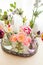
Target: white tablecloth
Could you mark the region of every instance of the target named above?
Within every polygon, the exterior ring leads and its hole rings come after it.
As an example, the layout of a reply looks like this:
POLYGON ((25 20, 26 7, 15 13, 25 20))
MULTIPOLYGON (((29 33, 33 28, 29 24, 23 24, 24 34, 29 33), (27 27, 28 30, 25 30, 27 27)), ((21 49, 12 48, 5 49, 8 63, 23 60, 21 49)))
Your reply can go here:
POLYGON ((39 44, 37 53, 31 57, 25 58, 12 55, 10 55, 6 53, 1 49, 1 44, 0 47, 0 65, 43 65, 43 43, 40 39, 38 42, 38 44, 39 44))

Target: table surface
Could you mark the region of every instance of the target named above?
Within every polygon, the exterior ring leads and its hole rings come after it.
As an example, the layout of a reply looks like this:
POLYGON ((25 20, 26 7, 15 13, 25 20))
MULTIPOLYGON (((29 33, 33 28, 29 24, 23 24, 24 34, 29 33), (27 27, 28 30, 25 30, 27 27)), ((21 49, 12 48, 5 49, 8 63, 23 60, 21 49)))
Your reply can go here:
POLYGON ((43 65, 43 43, 39 38, 38 43, 39 46, 38 47, 37 53, 31 57, 25 58, 12 55, 10 55, 5 52, 1 49, 1 43, 0 46, 0 65, 43 65))

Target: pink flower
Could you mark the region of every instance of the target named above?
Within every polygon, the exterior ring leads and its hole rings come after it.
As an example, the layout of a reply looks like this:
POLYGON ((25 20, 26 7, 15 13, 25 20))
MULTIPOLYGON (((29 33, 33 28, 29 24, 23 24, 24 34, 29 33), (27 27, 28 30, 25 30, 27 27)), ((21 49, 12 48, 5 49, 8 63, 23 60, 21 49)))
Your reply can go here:
POLYGON ((24 45, 29 46, 32 40, 31 37, 26 37, 23 43, 24 45))
POLYGON ((24 45, 29 46, 32 40, 30 36, 28 36, 23 32, 19 32, 18 34, 14 34, 9 38, 11 42, 16 42, 17 41, 23 44, 24 45))
POLYGON ((26 36, 24 32, 20 32, 17 36, 17 37, 18 42, 22 42, 20 43, 24 42, 26 36))
POLYGON ((25 34, 30 34, 31 30, 32 29, 28 26, 24 26, 20 28, 20 31, 27 33, 25 34))

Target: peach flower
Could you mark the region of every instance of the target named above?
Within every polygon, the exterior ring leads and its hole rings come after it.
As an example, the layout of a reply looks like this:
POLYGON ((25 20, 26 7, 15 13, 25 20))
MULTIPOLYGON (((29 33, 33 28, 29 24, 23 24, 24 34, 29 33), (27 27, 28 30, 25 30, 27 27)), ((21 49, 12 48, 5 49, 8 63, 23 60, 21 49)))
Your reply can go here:
POLYGON ((27 35, 23 32, 21 32, 17 34, 13 34, 10 38, 11 43, 12 42, 16 42, 17 41, 25 45, 29 46, 31 42, 31 37, 25 36, 27 35))
POLYGON ((24 42, 26 36, 25 33, 21 32, 20 32, 17 37, 18 42, 22 42, 20 43, 24 42))
POLYGON ((17 40, 16 34, 13 34, 10 38, 11 43, 12 42, 16 42, 17 40))
POLYGON ((0 29, 3 30, 3 26, 1 25, 0 24, 0 29))

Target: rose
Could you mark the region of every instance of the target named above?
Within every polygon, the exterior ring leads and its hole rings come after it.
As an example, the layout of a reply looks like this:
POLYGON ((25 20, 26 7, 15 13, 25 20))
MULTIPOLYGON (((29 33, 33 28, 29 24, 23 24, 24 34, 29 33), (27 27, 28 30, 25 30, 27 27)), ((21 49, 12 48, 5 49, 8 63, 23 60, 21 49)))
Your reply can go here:
POLYGON ((29 37, 26 37, 23 43, 24 45, 29 46, 32 40, 31 37, 27 36, 29 37))
POLYGON ((22 26, 24 27, 20 27, 20 31, 27 33, 25 34, 30 34, 31 32, 31 28, 28 26, 22 26))
POLYGON ((11 35, 12 36, 8 39, 12 42, 16 42, 17 40, 17 36, 18 35, 15 34, 11 35))
POLYGON ((17 38, 18 42, 22 42, 20 43, 24 42, 25 38, 26 38, 26 34, 24 32, 20 32, 19 34, 18 32, 17 38))
POLYGON ((10 37, 10 41, 13 42, 19 42, 23 44, 24 45, 29 46, 31 42, 31 37, 26 35, 24 32, 19 32, 18 34, 14 34, 10 37))

